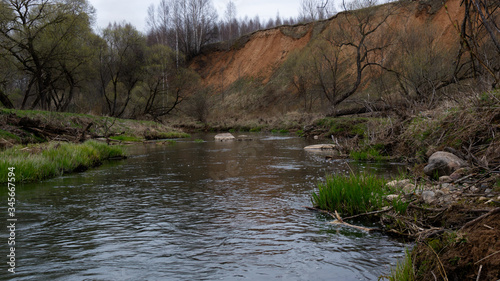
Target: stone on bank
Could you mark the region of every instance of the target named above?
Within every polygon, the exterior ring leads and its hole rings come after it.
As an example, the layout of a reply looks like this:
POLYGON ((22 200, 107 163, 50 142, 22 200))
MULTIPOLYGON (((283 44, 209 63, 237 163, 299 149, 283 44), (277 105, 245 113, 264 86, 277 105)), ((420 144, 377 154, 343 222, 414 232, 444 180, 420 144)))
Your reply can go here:
POLYGON ((463 160, 457 156, 451 153, 442 151, 438 151, 431 155, 428 162, 428 165, 424 167, 424 173, 428 176, 432 177, 437 176, 437 177, 448 176, 457 170, 462 168, 467 167, 467 163, 463 160))

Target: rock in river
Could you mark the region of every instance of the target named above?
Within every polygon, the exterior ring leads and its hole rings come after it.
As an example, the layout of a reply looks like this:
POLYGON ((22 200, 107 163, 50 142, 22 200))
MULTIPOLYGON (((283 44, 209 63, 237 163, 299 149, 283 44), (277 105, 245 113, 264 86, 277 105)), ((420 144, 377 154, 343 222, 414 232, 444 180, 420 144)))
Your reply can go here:
POLYGON ((218 141, 224 141, 235 140, 235 137, 230 133, 221 133, 223 134, 218 134, 215 136, 215 140, 218 141))
POLYGON ((318 144, 316 145, 311 145, 304 148, 306 150, 336 150, 339 148, 334 144, 318 144))

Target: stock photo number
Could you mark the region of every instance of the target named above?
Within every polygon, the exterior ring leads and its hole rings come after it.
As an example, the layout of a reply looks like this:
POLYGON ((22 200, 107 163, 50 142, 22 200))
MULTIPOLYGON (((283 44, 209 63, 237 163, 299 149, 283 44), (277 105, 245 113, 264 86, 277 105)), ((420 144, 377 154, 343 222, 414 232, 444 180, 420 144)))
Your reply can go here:
POLYGON ((8 271, 11 273, 15 273, 16 258, 15 254, 16 224, 17 220, 16 215, 16 186, 15 167, 9 167, 7 173, 8 171, 8 178, 7 187, 8 191, 7 202, 7 217, 7 229, 9 234, 7 243, 9 249, 7 257, 8 271))

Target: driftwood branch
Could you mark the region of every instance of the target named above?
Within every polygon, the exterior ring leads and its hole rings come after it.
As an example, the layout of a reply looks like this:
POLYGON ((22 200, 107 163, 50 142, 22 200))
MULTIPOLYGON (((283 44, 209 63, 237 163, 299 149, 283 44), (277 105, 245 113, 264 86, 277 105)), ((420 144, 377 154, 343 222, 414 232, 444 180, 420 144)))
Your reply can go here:
POLYGON ((336 210, 335 212, 336 220, 329 223, 332 224, 338 224, 346 226, 357 229, 362 230, 368 232, 375 230, 377 229, 373 229, 360 226, 353 225, 345 222, 343 220, 340 216, 336 210))
MULTIPOLYGON (((309 210, 318 212, 329 215, 330 216, 336 220, 333 221, 329 223, 332 224, 338 224, 358 229, 369 232, 370 231, 378 230, 380 229, 374 228, 368 228, 360 226, 353 225, 345 222, 340 216, 336 210, 334 213, 330 211, 324 210, 318 208, 310 207, 305 206, 305 208, 309 210)), ((384 212, 389 211, 389 209, 392 209, 392 206, 391 208, 384 210, 367 213, 354 216, 346 218, 344 219, 349 219, 359 217, 364 215, 375 214, 384 212)))

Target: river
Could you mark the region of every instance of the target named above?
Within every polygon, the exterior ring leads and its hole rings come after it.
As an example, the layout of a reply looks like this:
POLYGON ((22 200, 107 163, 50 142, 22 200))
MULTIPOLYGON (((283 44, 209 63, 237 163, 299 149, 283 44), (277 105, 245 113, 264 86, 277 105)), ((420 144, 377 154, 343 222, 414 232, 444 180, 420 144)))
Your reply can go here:
MULTIPOLYGON (((312 141, 280 135, 252 134, 252 141, 215 142, 212 135, 196 136, 204 141, 189 139, 166 145, 138 145, 130 148, 130 159, 109 163, 83 173, 68 175, 40 183, 19 185, 17 189, 16 275, 9 274, 4 261, 0 280, 50 280, 316 280, 377 280, 380 275, 387 274, 398 258, 402 258, 405 245, 380 233, 365 233, 357 230, 331 225, 325 216, 308 211, 303 206, 311 206, 310 194, 327 173, 345 173, 349 170, 344 161, 331 161, 302 149, 312 141)), ((395 165, 357 164, 351 161, 350 165, 353 169, 382 174, 394 173, 395 165)), ((1 256, 7 261, 7 238, 5 240, 1 256)), ((6 208, 1 208, 0 218, 7 218, 6 208)), ((0 202, 8 201, 2 192, 0 202)), ((2 231, 2 237, 9 237, 7 231, 2 231)))

